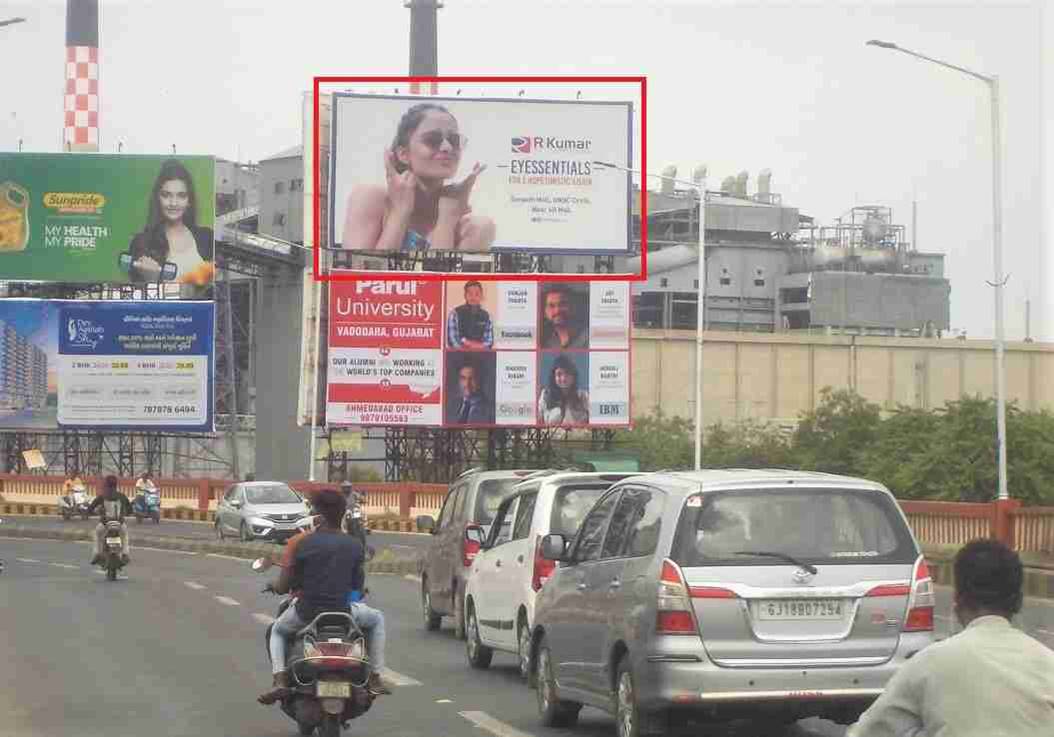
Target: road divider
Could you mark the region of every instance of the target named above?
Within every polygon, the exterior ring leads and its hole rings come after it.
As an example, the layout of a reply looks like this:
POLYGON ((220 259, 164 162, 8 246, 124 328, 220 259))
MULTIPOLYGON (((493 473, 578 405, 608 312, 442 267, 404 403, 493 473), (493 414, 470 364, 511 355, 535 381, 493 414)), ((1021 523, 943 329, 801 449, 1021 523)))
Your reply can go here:
MULTIPOLYGON (((173 552, 194 552, 213 557, 233 559, 239 562, 279 554, 284 550, 271 543, 245 543, 234 541, 199 540, 156 536, 140 533, 131 527, 130 540, 133 550, 138 546, 173 552)), ((92 540, 93 531, 81 528, 61 529, 49 529, 5 523, 0 529, 0 538, 52 540, 67 542, 83 542, 92 540)), ((410 555, 397 555, 390 550, 381 550, 365 567, 367 573, 387 573, 404 575, 415 574, 418 569, 417 557, 410 555)))

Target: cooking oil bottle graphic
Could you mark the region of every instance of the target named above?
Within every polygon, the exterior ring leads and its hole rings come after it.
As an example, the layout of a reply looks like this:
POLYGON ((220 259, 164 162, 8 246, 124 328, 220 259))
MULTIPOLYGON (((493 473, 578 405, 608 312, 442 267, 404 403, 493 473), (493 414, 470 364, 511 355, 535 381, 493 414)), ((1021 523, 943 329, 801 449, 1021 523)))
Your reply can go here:
POLYGON ((24 251, 28 245, 29 237, 29 210, 30 198, 28 192, 18 184, 9 181, 0 183, 0 253, 24 251))

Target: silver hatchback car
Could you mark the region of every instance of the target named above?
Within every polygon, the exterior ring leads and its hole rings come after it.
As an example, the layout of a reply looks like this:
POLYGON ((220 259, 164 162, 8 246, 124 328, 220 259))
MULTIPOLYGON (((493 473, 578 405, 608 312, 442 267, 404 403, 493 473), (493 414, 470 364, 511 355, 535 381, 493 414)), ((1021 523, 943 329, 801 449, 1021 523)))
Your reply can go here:
POLYGON ((236 536, 243 541, 259 540, 284 541, 298 533, 297 521, 309 514, 308 504, 285 482, 239 482, 230 487, 218 503, 215 518, 215 531, 218 538, 223 540, 227 535, 236 536))
POLYGON ((542 539, 543 555, 559 563, 537 598, 529 667, 543 722, 548 726, 573 725, 583 704, 614 712, 620 737, 663 733, 673 720, 754 718, 773 726, 815 716, 851 724, 878 696, 899 666, 933 641, 933 591, 929 571, 904 516, 887 488, 863 479, 793 471, 717 470, 639 475, 614 485, 588 513, 572 542, 554 534, 542 539))

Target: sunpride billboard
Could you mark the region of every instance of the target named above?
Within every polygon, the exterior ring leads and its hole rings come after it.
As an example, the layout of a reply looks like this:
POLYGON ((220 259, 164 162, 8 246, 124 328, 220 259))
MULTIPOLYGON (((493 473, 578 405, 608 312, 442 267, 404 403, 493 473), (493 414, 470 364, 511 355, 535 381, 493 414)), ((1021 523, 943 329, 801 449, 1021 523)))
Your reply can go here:
POLYGON ((215 168, 213 156, 190 156, 0 153, 0 279, 14 281, 50 281, 84 283, 142 283, 171 282, 202 288, 212 284, 214 270, 215 168))

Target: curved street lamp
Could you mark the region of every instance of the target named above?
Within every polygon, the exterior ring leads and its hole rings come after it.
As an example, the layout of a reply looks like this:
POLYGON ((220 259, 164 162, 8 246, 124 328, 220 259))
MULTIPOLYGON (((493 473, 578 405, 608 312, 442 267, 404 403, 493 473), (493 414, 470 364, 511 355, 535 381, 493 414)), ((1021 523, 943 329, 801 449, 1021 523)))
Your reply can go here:
POLYGON ((869 40, 866 45, 900 52, 962 73, 986 83, 989 89, 991 106, 993 181, 993 245, 994 281, 989 283, 995 290, 996 370, 998 462, 998 499, 1009 500, 1007 482, 1006 452, 1004 334, 1003 289, 1006 281, 1003 275, 1002 258, 1001 138, 998 76, 986 75, 909 50, 887 41, 869 40))

